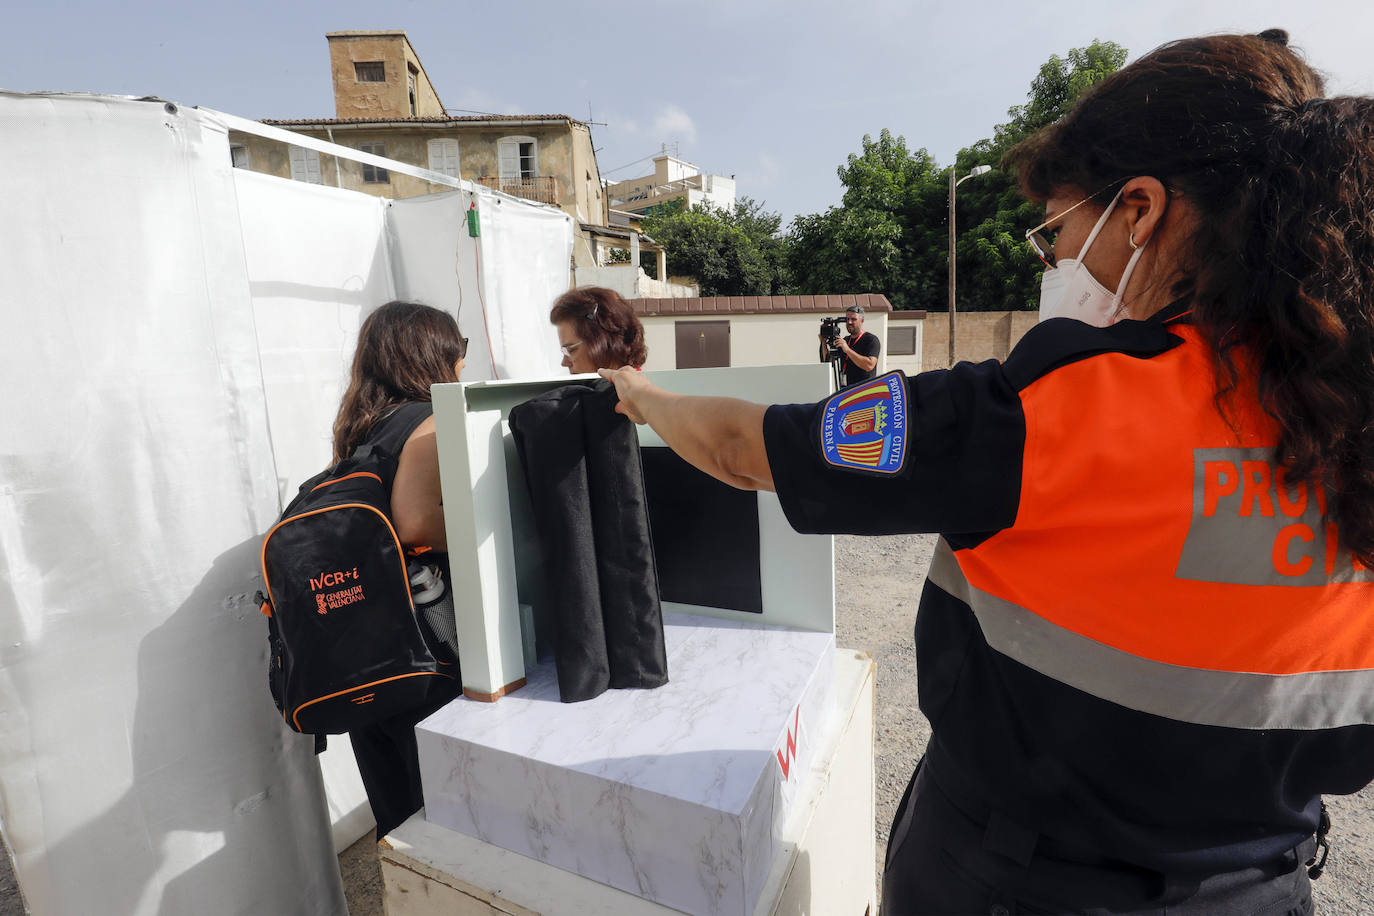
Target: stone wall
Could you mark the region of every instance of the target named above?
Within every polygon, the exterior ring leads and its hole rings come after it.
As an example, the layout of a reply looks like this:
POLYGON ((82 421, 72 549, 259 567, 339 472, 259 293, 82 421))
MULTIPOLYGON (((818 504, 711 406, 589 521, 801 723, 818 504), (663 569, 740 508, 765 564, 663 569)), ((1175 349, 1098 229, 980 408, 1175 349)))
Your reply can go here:
MULTIPOLYGON (((1014 346, 1028 330, 1036 324, 1038 315, 1037 311, 1000 311, 996 312, 956 312, 956 361, 980 362, 989 359, 1005 359, 1014 346)), ((923 323, 922 369, 949 368, 949 328, 948 313, 931 311, 923 323)))

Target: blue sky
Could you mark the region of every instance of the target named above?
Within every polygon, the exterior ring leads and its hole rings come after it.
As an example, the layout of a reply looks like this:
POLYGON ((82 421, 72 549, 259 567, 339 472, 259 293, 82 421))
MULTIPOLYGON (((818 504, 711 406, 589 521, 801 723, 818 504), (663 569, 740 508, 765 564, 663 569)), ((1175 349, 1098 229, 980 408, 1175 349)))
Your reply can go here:
POLYGON ((0 39, 0 88, 16 91, 68 90, 157 96, 253 118, 332 117, 333 107, 325 32, 356 29, 405 29, 447 108, 503 113, 561 113, 605 123, 593 130, 602 174, 616 181, 649 172, 649 158, 666 143, 709 172, 737 176, 738 190, 790 218, 838 203, 841 192, 835 168, 885 126, 946 164, 958 149, 990 135, 1010 106, 1023 102, 1031 79, 1045 59, 1098 38, 1118 42, 1136 56, 1167 40, 1209 32, 1285 27, 1336 92, 1374 93, 1374 4, 1363 2, 1291 2, 1185 0, 1046 4, 1027 2, 904 3, 881 0, 817 3, 808 0, 616 4, 534 0, 513 4, 395 0, 390 3, 241 2, 212 6, 133 0, 123 4, 24 0, 6 5, 4 37, 0 39))

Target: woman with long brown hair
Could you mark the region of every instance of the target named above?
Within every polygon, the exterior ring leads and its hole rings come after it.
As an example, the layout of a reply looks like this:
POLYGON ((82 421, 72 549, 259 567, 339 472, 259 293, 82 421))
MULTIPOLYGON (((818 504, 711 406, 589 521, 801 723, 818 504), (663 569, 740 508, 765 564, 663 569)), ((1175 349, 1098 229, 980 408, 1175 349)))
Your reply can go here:
MULTIPOLYGON (((362 324, 347 386, 334 425, 334 461, 342 460, 365 442, 381 445, 399 457, 391 491, 391 521, 401 542, 406 548, 425 548, 425 563, 438 563, 443 580, 447 580, 446 540, 430 385, 458 381, 463 368, 467 342, 451 314, 419 303, 392 301, 372 312, 362 324)), ((443 695, 430 704, 350 732, 350 738, 377 825, 378 840, 423 806, 414 725, 452 696, 443 695)), ((427 642, 433 647, 438 642, 427 635, 427 642)), ((422 628, 429 624, 417 615, 422 628)), ((446 660, 456 668, 456 657, 446 660)))
MULTIPOLYGON (((458 381, 464 362, 468 339, 461 337, 456 320, 449 313, 417 303, 391 301, 370 314, 361 328, 349 379, 333 428, 334 462, 342 460, 371 435, 378 424, 406 404, 430 404, 430 385, 458 381)), ((440 498, 437 451, 432 410, 421 409, 427 416, 404 441, 392 494, 393 522, 404 545, 423 545, 442 552, 446 544, 440 498)))
POLYGON ((1027 196, 1046 204, 1045 222, 1025 234, 1046 264, 1039 323, 1002 363, 964 364, 907 378, 894 371, 813 405, 765 406, 669 394, 633 372, 613 372, 622 410, 703 470, 740 487, 776 490, 790 523, 801 532, 942 534, 915 619, 919 698, 933 733, 892 826, 883 887, 883 913, 1311 913, 1311 883, 1326 863, 1330 823, 1321 796, 1359 791, 1374 775, 1374 99, 1325 97, 1322 79, 1274 31, 1178 40, 1153 51, 1091 89, 1068 114, 1009 154, 1027 196), (885 428, 846 420, 881 410, 885 428))

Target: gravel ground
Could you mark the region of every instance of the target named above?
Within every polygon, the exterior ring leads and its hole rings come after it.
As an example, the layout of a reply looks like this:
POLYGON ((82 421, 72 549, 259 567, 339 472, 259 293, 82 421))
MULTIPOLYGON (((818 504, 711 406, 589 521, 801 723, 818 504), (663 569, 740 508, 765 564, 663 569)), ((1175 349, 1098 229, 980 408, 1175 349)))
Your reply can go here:
POLYGON ((340 870, 344 880, 345 894, 350 916, 384 916, 382 878, 373 831, 369 833, 339 855, 340 870))
MULTIPOLYGON (((876 538, 840 537, 836 538, 836 645, 868 651, 876 660, 875 777, 876 782, 875 867, 879 879, 890 823, 911 773, 929 738, 929 726, 917 707, 915 657, 912 632, 919 596, 935 544, 935 536, 914 535, 876 538)), ((1331 853, 1324 876, 1313 884, 1317 910, 1323 916, 1365 916, 1374 912, 1374 789, 1367 789, 1358 795, 1328 798, 1333 825, 1331 853)), ((340 856, 351 916, 382 916, 381 884, 374 843, 369 835, 340 856)))

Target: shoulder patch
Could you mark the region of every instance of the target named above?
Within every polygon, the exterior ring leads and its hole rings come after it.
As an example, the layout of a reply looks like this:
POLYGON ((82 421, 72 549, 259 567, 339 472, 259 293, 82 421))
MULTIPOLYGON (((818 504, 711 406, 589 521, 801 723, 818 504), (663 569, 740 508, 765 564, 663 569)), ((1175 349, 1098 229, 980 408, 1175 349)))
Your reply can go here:
POLYGON ((902 373, 895 370, 870 381, 839 391, 823 402, 820 430, 822 458, 831 466, 884 476, 900 475, 905 466, 907 453, 908 399, 902 373))

